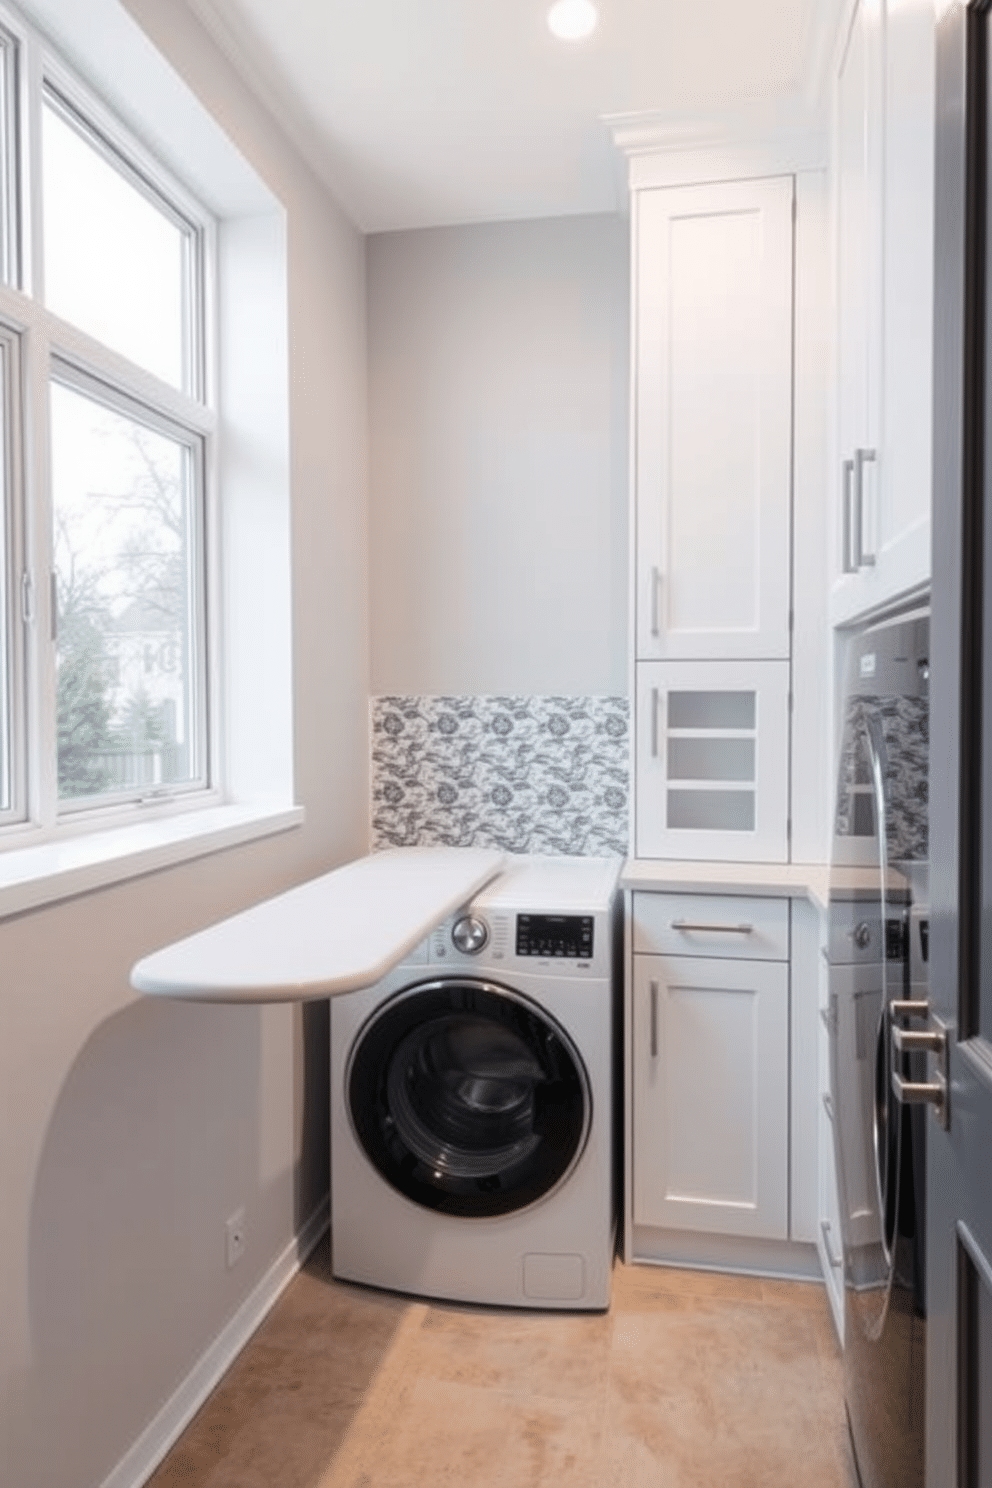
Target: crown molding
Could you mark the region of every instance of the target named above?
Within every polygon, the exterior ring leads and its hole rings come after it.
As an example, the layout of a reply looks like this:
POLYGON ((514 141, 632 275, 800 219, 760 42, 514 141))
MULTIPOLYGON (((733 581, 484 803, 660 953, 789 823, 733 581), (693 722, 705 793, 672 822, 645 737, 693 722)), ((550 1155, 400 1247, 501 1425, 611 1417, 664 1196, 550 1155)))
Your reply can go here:
POLYGON ((692 117, 661 112, 611 115, 602 119, 621 155, 627 156, 629 189, 735 176, 778 174, 825 168, 828 162, 829 116, 825 103, 812 105, 802 93, 783 98, 747 100, 692 117))
POLYGON ((824 169, 829 161, 831 84, 845 21, 853 0, 819 0, 813 7, 805 48, 806 64, 796 85, 789 93, 758 98, 743 98, 691 115, 662 111, 607 115, 602 119, 620 155, 627 158, 629 187, 635 191, 638 187, 733 175, 780 173, 824 169))

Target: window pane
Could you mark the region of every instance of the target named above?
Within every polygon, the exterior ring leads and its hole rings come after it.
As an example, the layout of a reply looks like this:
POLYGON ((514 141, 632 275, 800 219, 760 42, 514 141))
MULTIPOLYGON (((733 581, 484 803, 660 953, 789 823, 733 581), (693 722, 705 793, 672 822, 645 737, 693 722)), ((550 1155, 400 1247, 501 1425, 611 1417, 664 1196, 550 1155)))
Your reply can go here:
POLYGON ((12 663, 11 648, 11 630, 10 535, 12 523, 12 493, 9 488, 9 463, 8 456, 10 404, 9 399, 9 367, 6 346, 0 345, 0 812, 8 812, 12 803, 12 775, 11 680, 12 663))
POLYGON ((673 691, 668 694, 668 728, 751 729, 755 728, 755 693, 751 691, 673 691))
POLYGON ((12 37, 0 28, 0 276, 5 284, 18 285, 19 205, 16 188, 17 176, 16 158, 17 140, 16 121, 17 113, 17 46, 12 37))
POLYGON ((202 743, 199 504, 197 450, 193 441, 167 435, 64 384, 52 384, 52 453, 58 641, 58 792, 62 801, 122 794, 131 796, 198 783, 205 775, 202 743))
POLYGON ((755 739, 702 737, 694 738, 677 737, 668 739, 667 752, 667 778, 674 780, 755 781, 755 739))
POLYGON ((188 326, 190 241, 193 229, 180 224, 122 172, 107 151, 73 124, 59 105, 48 98, 43 111, 43 228, 45 301, 52 311, 173 385, 189 390, 188 326))
POLYGON ((708 791, 669 790, 667 794, 667 827, 671 829, 754 832, 755 827, 755 798, 753 792, 712 790, 708 791))

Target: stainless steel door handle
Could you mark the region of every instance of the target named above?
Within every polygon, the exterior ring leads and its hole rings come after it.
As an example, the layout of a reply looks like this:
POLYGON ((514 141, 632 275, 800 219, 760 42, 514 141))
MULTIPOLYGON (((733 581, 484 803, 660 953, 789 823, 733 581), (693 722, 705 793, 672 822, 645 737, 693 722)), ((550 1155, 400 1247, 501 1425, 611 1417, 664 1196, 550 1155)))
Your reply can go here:
POLYGON ((672 920, 671 925, 672 929, 685 933, 711 933, 749 935, 754 932, 754 925, 748 922, 736 923, 697 923, 684 920, 672 920))
POLYGON ((947 1125, 943 1118, 943 1112, 946 1106, 946 1083, 941 1076, 932 1081, 914 1082, 906 1080, 894 1070, 891 1077, 893 1091, 898 1101, 905 1105, 928 1104, 933 1105, 942 1125, 947 1125))
POLYGON ((855 451, 854 462, 854 501, 853 534, 854 538, 852 558, 856 569, 866 566, 874 566, 876 561, 875 553, 866 550, 864 542, 864 465, 875 461, 877 452, 873 449, 859 448, 855 451))
POLYGON ((659 726, 658 721, 659 689, 655 686, 651 691, 651 757, 657 759, 659 752, 659 726))
MULTIPOLYGON (((928 1104, 934 1107, 934 1114, 945 1131, 949 1124, 949 1041, 946 1027, 936 1017, 931 1028, 924 1030, 907 1030, 893 1023, 891 1031, 891 1088, 897 1100, 904 1105, 928 1104), (907 1080, 895 1066, 898 1057, 914 1053, 931 1053, 936 1056, 937 1066, 930 1079, 922 1081, 907 1080)), ((902 1016, 925 1016, 928 1009, 927 1003, 895 1002, 890 1005, 893 1017, 900 1016, 896 1009, 914 1008, 913 1013, 901 1012, 902 1016), (922 1006, 924 1012, 917 1011, 922 1006)))
POLYGON ((849 459, 842 462, 842 515, 843 523, 842 546, 842 568, 844 573, 854 573, 858 569, 853 557, 853 515, 852 510, 854 461, 849 459))
POLYGON ((916 1018, 926 1019, 929 1015, 929 1001, 923 1000, 893 999, 889 1004, 890 1016, 894 1019, 903 1018, 907 1019, 916 1018))
POLYGON ((946 1034, 933 1030, 921 1031, 907 1030, 893 1025, 891 1036, 895 1050, 900 1053, 929 1052, 942 1053, 946 1042, 946 1034))

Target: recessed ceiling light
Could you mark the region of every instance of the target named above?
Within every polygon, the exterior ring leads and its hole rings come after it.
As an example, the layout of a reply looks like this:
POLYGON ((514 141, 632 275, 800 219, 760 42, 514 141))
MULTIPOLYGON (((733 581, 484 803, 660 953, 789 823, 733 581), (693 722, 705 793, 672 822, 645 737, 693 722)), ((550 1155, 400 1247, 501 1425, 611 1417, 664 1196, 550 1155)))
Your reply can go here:
POLYGON ((590 0, 557 0, 550 10, 547 19, 549 28, 556 37, 567 40, 581 40, 590 35, 597 24, 597 12, 590 0))

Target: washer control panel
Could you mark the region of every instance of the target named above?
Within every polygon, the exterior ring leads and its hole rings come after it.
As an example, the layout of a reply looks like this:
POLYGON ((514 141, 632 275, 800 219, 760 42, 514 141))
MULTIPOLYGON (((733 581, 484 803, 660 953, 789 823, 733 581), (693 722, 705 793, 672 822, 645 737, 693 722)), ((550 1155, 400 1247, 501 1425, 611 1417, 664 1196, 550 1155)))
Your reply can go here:
POLYGON ((593 915, 577 915, 518 914, 516 918, 516 954, 520 957, 590 960, 593 954, 593 915))
POLYGON ((463 954, 474 955, 482 951, 489 939, 488 927, 483 919, 474 915, 465 915, 458 918, 452 926, 451 935, 452 941, 456 949, 463 954))

